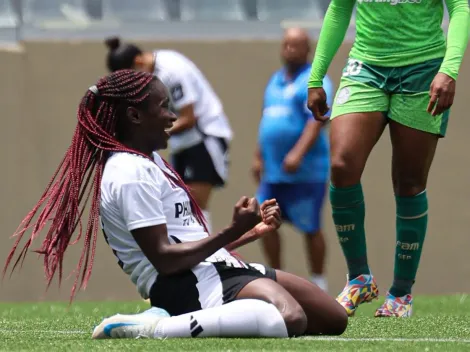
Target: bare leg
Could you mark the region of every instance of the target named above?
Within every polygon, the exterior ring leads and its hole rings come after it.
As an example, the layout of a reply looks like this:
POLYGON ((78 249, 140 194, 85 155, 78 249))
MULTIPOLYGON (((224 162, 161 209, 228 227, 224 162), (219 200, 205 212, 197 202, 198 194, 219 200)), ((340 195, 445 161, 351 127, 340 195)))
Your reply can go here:
POLYGON ((337 301, 315 285, 304 279, 288 273, 280 271, 276 271, 277 275, 277 282, 291 294, 303 309, 307 317, 307 325, 306 334, 311 335, 323 334, 326 335, 340 335, 346 330, 348 322, 348 317, 345 310, 337 301))
POLYGON ((323 334, 328 335, 339 335, 343 333, 347 326, 348 318, 346 313, 342 307, 331 297, 315 285, 305 280, 290 274, 281 271, 277 271, 277 283, 269 279, 259 279, 251 282, 242 289, 236 299, 253 298, 263 300, 276 306, 284 318, 290 336, 298 336, 306 334, 311 335, 323 334))
POLYGON ((396 196, 397 212, 396 223, 397 231, 395 257, 394 280, 389 292, 396 297, 402 297, 410 293, 415 280, 419 265, 427 228, 428 217, 427 213, 428 205, 426 189, 429 171, 434 157, 438 141, 438 136, 401 125, 394 121, 390 121, 390 132, 393 150, 392 163, 392 176, 394 191, 396 196))
POLYGON ((312 274, 317 275, 324 275, 324 266, 326 254, 326 245, 322 230, 318 230, 315 234, 306 234, 305 237, 307 254, 310 266, 310 270, 312 274))

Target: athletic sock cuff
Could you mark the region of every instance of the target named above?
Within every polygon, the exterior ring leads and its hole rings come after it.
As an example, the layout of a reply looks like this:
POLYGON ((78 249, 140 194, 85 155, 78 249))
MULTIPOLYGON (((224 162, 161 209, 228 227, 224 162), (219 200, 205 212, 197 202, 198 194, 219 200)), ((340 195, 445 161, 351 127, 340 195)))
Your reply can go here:
POLYGON ((401 218, 407 219, 412 218, 418 218, 427 215, 428 209, 427 193, 424 191, 419 194, 415 196, 409 197, 404 197, 396 196, 396 208, 397 216, 401 218))
POLYGON ((360 183, 352 186, 337 188, 331 182, 329 187, 330 193, 331 206, 334 208, 344 208, 357 206, 364 203, 364 198, 362 189, 362 185, 360 183))

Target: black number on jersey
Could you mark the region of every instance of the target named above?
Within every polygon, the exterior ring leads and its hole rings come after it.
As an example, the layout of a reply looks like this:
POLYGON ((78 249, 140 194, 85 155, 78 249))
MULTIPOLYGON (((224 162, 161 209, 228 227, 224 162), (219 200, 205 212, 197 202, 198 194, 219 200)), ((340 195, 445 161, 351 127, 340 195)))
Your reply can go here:
POLYGON ((183 226, 190 226, 190 225, 195 223, 195 221, 193 217, 191 215, 190 217, 183 219, 183 226))

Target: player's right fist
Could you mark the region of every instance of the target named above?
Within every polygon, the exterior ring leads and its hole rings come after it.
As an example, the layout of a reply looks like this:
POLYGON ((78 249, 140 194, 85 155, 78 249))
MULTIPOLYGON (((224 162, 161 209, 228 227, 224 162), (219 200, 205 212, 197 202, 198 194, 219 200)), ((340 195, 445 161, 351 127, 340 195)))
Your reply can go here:
POLYGON ((326 99, 326 94, 322 86, 317 88, 308 88, 308 98, 307 107, 312 113, 315 119, 322 122, 323 122, 329 119, 326 115, 329 110, 326 99))
POLYGON ((259 204, 255 198, 249 198, 244 196, 237 202, 234 208, 233 216, 232 221, 232 228, 241 235, 251 230, 261 221, 261 217, 259 204))

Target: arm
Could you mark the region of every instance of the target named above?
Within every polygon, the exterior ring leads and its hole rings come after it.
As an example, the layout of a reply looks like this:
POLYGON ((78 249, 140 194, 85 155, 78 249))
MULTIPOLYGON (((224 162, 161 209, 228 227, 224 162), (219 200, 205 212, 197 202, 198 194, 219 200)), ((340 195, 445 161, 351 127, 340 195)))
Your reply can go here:
POLYGON ((228 251, 232 251, 237 248, 243 246, 247 244, 255 241, 265 235, 267 235, 280 227, 282 223, 281 211, 279 205, 275 199, 271 199, 263 202, 260 207, 261 217, 262 215, 262 221, 253 228, 247 232, 242 236, 225 247, 228 251))
POLYGON ((215 235, 193 242, 173 244, 169 242, 166 223, 166 219, 161 198, 161 179, 157 178, 146 181, 137 180, 115 185, 116 191, 117 206, 125 224, 144 254, 158 271, 165 276, 187 270, 196 265, 221 248, 238 238, 235 228, 230 227, 215 235))
POLYGON ((294 155, 301 160, 308 151, 314 144, 320 132, 323 125, 319 122, 310 117, 305 126, 301 136, 289 153, 294 155))
POLYGON ((232 251, 238 248, 255 241, 261 237, 253 228, 252 230, 251 230, 247 232, 238 239, 225 246, 225 250, 232 251))
POLYGON ((179 273, 190 269, 200 263, 221 248, 228 245, 235 236, 232 235, 233 229, 227 228, 216 235, 212 235, 198 241, 181 243, 171 244, 168 239, 166 224, 163 224, 154 226, 141 228, 132 231, 132 235, 145 255, 160 274, 165 275, 170 275, 179 273))
MULTIPOLYGON (((259 184, 261 180, 261 178, 263 171, 263 162, 260 143, 259 136, 259 130, 261 125, 261 121, 258 125, 258 138, 256 146, 252 163, 252 167, 251 169, 255 182, 259 184)), ((267 86, 265 88, 262 106, 261 112, 261 116, 263 113, 265 106, 267 91, 269 85, 273 78, 273 76, 272 76, 269 81, 267 86)))
POLYGON ((178 117, 171 129, 171 134, 177 134, 185 131, 190 129, 195 126, 197 121, 194 112, 193 104, 185 106, 179 110, 178 117))
POLYGON ((446 0, 446 4, 449 13, 450 19, 447 37, 447 48, 445 56, 439 72, 446 74, 455 80, 457 79, 458 74, 468 42, 469 32, 469 6, 467 0, 446 0))
POLYGON ((169 90, 172 101, 172 104, 178 112, 178 118, 171 130, 171 134, 177 134, 190 129, 196 125, 197 119, 194 113, 194 104, 197 99, 194 88, 192 86, 192 82, 184 75, 177 74, 173 76, 172 82, 169 86, 169 90))
POLYGON ((312 65, 310 77, 308 83, 308 88, 315 88, 322 87, 322 81, 335 55, 344 39, 351 17, 355 2, 355 0, 332 0, 325 16, 322 28, 315 52, 315 56, 312 65))
MULTIPOLYGON (((299 104, 301 104, 303 108, 307 121, 301 136, 290 152, 295 155, 300 161, 304 156, 315 143, 320 133, 323 124, 315 120, 313 116, 311 111, 308 109, 307 104, 308 97, 307 94, 307 90, 303 90, 300 94, 299 99, 299 104)), ((327 100, 328 105, 331 106, 333 94, 333 86, 332 82, 327 75, 323 79, 322 83, 326 94, 327 100)))
POLYGON ((252 173, 255 180, 258 184, 260 182, 262 173, 263 171, 263 162, 262 158, 259 144, 256 145, 252 167, 252 173))

